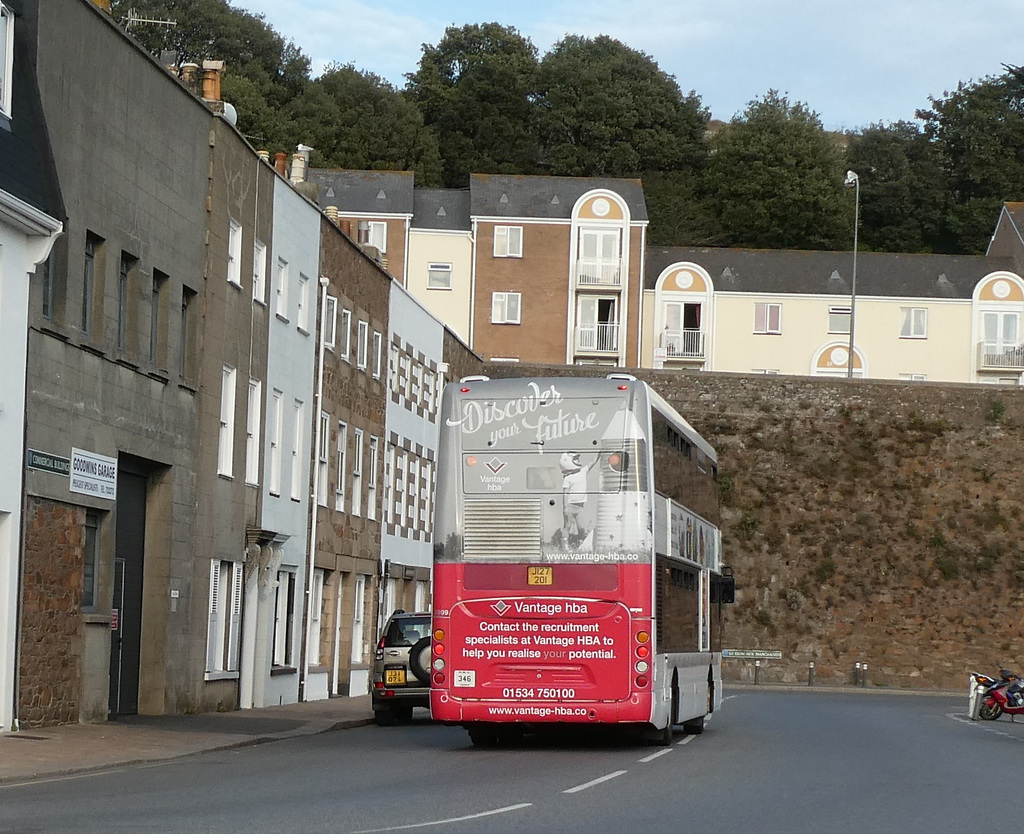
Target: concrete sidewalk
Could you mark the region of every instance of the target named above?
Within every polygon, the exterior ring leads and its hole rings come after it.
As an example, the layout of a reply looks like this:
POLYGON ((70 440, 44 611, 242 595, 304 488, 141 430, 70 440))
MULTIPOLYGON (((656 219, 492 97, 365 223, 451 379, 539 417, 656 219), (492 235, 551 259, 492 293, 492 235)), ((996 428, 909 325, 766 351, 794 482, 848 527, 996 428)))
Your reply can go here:
POLYGON ((288 738, 371 724, 373 720, 370 695, 355 697, 339 697, 326 700, 249 710, 195 715, 133 716, 106 723, 63 725, 0 734, 0 785, 35 781, 83 771, 100 770, 122 765, 163 760, 204 752, 280 740, 288 738))

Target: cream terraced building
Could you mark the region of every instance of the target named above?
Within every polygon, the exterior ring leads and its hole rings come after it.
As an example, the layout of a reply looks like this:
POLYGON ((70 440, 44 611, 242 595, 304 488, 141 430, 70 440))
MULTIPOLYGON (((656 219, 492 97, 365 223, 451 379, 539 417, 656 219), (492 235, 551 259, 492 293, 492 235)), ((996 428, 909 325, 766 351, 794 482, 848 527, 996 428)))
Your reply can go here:
POLYGON ((650 249, 648 254, 641 353, 643 366, 712 371, 846 377, 850 371, 850 328, 853 320, 853 375, 865 378, 1019 384, 1024 373, 1024 353, 1021 349, 1021 319, 1024 314, 1024 284, 1014 257, 971 257, 859 253, 856 294, 853 298, 852 253, 718 249, 650 249))

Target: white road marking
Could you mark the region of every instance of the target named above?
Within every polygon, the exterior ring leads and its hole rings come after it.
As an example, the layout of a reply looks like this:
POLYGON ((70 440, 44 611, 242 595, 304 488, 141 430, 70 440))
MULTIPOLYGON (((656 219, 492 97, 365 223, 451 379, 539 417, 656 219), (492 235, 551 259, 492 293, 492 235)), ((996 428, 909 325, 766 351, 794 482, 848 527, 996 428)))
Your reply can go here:
POLYGON ((996 729, 993 722, 989 722, 981 720, 975 721, 956 713, 946 713, 945 717, 958 722, 977 727, 977 728, 986 732, 998 735, 1018 741, 1024 742, 1024 737, 1012 734, 1006 731, 996 729))
POLYGON ((576 793, 610 780, 626 773, 626 770, 619 770, 577 786, 563 791, 563 793, 576 793))
POLYGON ((475 814, 441 820, 423 822, 399 826, 371 829, 356 832, 352 834, 380 834, 384 832, 407 830, 425 827, 444 825, 482 818, 519 810, 532 806, 531 802, 514 805, 475 814))
POLYGON ((665 748, 661 750, 646 757, 640 759, 639 762, 644 763, 650 762, 657 758, 673 751, 671 748, 665 748))
POLYGON ((681 746, 689 743, 693 741, 697 736, 690 735, 685 737, 677 743, 677 746, 681 746))

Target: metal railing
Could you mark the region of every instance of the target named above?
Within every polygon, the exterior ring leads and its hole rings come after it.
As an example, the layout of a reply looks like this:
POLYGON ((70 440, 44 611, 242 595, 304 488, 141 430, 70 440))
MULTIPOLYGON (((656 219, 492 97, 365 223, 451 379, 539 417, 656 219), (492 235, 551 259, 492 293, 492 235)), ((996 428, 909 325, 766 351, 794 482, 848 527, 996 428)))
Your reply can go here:
POLYGON ((978 343, 978 368, 1017 369, 1024 369, 1024 345, 997 341, 983 341, 978 343))
POLYGON ((661 335, 659 346, 665 349, 668 357, 703 358, 705 354, 704 333, 699 330, 683 329, 685 330, 665 330, 661 335))
POLYGON ((576 279, 578 285, 599 286, 621 286, 622 262, 618 259, 612 260, 581 258, 576 261, 576 279))
POLYGON ((598 323, 600 324, 579 325, 576 330, 576 349, 583 351, 606 352, 618 352, 618 345, 619 325, 615 323, 598 323))

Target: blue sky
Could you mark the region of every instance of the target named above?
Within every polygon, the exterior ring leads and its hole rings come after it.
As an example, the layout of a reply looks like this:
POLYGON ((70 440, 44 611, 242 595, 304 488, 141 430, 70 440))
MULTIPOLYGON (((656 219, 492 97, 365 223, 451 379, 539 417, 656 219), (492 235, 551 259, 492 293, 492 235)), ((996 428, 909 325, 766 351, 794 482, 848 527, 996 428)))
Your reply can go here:
POLYGON ((315 75, 330 61, 353 64, 403 86, 405 73, 415 71, 423 43, 437 44, 447 26, 494 21, 516 27, 544 54, 567 33, 588 36, 607 34, 653 57, 663 70, 673 75, 685 93, 694 89, 715 118, 728 120, 770 89, 776 89, 816 111, 827 129, 856 129, 872 123, 914 118, 915 111, 962 82, 1002 73, 1002 64, 1024 65, 1024 0, 867 0, 842 4, 825 0, 700 0, 516 0, 506 3, 393 0, 375 3, 346 0, 232 0, 233 5, 259 15, 312 59, 315 75))

